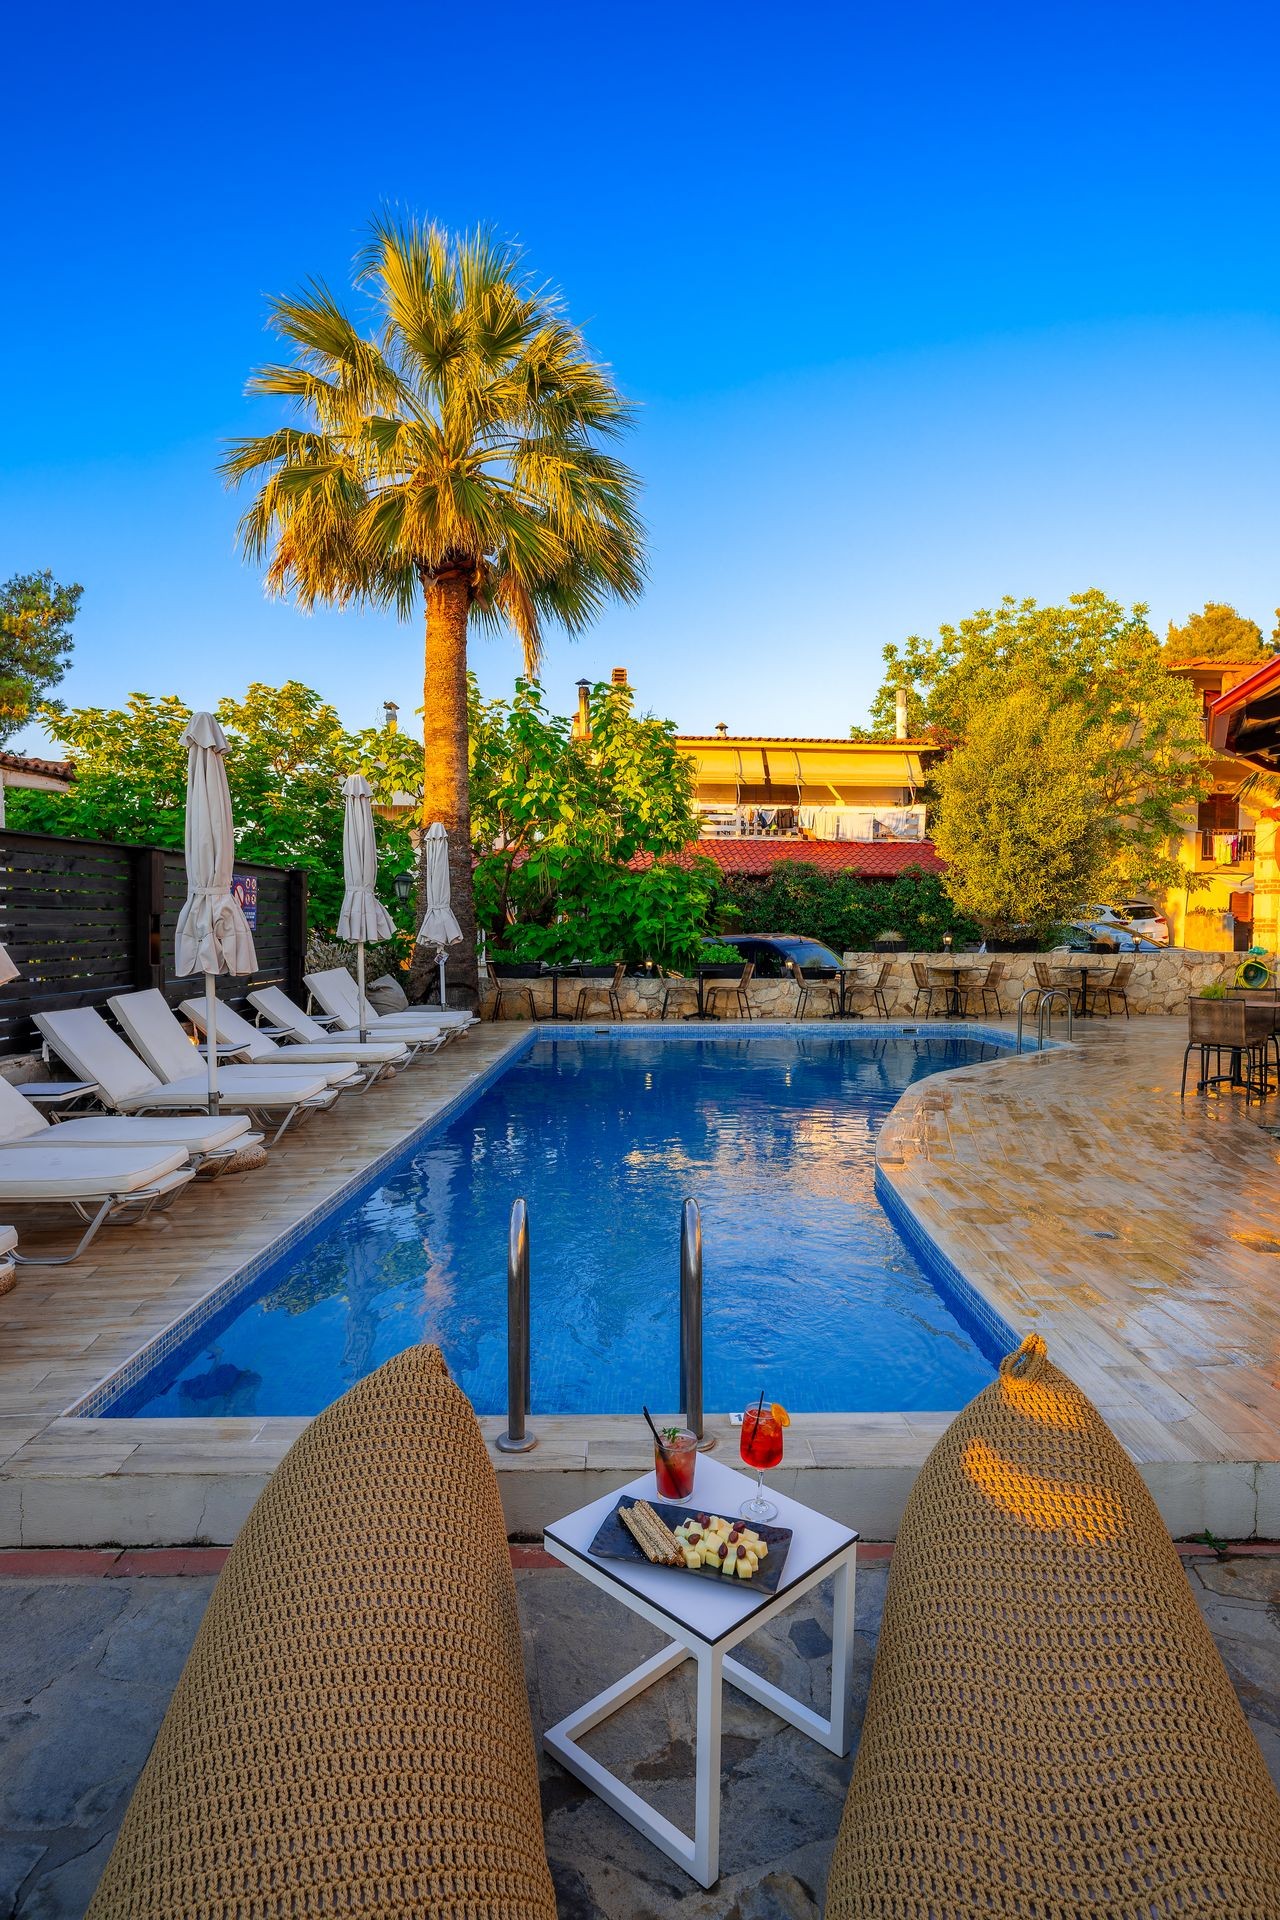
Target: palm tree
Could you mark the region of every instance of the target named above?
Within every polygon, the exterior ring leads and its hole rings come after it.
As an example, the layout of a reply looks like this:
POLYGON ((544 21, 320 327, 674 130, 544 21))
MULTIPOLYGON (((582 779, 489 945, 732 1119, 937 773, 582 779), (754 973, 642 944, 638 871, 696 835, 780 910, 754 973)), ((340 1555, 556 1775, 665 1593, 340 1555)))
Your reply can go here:
POLYGON ((368 603, 412 616, 420 593, 425 609, 423 822, 442 820, 449 834, 452 901, 464 935, 462 972, 473 993, 476 982, 468 788, 467 635, 472 615, 486 628, 512 627, 523 650, 525 675, 538 675, 544 623, 554 619, 576 634, 612 596, 633 599, 642 586, 643 532, 636 508, 637 477, 606 448, 630 421, 630 409, 553 294, 529 280, 517 249, 482 231, 454 236, 433 225, 382 217, 356 261, 355 285, 370 302, 365 333, 321 281, 271 304, 272 327, 292 346, 292 360, 255 371, 246 390, 291 401, 303 423, 233 443, 220 468, 233 484, 252 479, 259 488, 239 527, 246 555, 267 561, 267 588, 302 605, 368 603))

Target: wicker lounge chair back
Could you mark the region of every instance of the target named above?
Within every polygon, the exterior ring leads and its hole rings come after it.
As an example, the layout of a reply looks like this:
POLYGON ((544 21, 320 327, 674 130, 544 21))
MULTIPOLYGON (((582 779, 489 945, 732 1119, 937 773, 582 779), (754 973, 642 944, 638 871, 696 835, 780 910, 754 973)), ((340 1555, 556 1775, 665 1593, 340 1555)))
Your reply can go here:
POLYGON ((537 1777, 505 1523, 495 1477, 471 1406, 450 1379, 437 1347, 418 1347, 396 1356, 321 1414, 291 1448, 246 1521, 218 1582, 88 1914, 93 1920, 305 1920, 338 1914, 450 1916, 472 1920, 557 1920, 544 1849, 537 1777))
POLYGON ((940 1919, 1145 1920, 1162 1913, 1280 1916, 1280 1802, 1154 1501, 1129 1458, 1080 1389, 1047 1361, 1043 1340, 1033 1337, 1003 1363, 999 1378, 958 1415, 931 1453, 914 1484, 895 1547, 865 1722, 828 1884, 826 1920, 940 1919))

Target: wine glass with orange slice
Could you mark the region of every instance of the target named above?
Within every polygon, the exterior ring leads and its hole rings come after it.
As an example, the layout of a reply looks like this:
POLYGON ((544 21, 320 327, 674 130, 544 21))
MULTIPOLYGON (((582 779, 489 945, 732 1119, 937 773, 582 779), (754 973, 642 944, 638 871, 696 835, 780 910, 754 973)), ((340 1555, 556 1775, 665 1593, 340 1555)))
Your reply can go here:
POLYGON ((786 1409, 778 1403, 765 1404, 762 1391, 759 1402, 744 1412, 740 1443, 740 1454, 744 1463, 757 1471, 756 1493, 739 1508, 740 1514, 750 1520, 766 1522, 776 1518, 779 1510, 775 1503, 765 1497, 762 1472, 778 1467, 783 1459, 783 1429, 791 1423, 786 1409))

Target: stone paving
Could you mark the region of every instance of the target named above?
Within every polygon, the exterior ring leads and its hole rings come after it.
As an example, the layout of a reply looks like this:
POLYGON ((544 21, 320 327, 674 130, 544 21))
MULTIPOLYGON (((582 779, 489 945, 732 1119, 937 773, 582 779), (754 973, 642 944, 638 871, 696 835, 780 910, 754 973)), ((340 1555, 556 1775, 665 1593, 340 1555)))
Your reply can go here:
MULTIPOLYGON (((76 1920, 83 1914, 214 1583, 211 1577, 126 1577, 0 1579, 0 1920, 76 1920)), ((544 1820, 562 1920, 816 1920, 851 1763, 835 1759, 726 1687, 723 1746, 722 1880, 705 1894, 552 1762, 541 1761, 544 1820)), ((550 1724, 658 1646, 658 1634, 568 1571, 517 1572, 534 1729, 550 1724)), ((1191 1559, 1187 1571, 1272 1772, 1280 1780, 1280 1554, 1191 1559)), ((643 1696, 593 1737, 594 1750, 672 1819, 689 1820, 692 1795, 692 1699, 687 1667, 643 1696)), ((800 1603, 745 1649, 745 1657, 797 1696, 821 1702, 829 1671, 829 1608, 821 1595, 800 1603)), ((882 1560, 860 1567, 853 1688, 855 1726, 863 1710, 888 1570, 882 1560)))

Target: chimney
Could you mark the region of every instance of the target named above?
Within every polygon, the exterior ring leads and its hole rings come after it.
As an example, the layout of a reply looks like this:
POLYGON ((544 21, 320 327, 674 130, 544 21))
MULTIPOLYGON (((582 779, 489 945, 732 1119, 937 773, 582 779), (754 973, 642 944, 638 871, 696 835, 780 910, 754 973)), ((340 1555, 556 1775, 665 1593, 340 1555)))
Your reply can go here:
POLYGON ((584 678, 577 681, 578 707, 572 723, 571 738, 585 743, 591 739, 591 730, 589 700, 590 682, 584 678))
POLYGON ((899 686, 896 692, 895 715, 895 736, 898 741, 906 741, 909 737, 908 704, 908 692, 906 686, 899 686))
POLYGON ((384 701, 384 730, 392 734, 397 731, 398 717, 398 705, 393 701, 384 701))
POLYGON ((728 733, 727 723, 722 721, 716 724, 715 730, 716 734, 722 737, 727 737, 728 733))
POLYGON ((628 676, 626 667, 616 667, 611 670, 611 684, 615 687, 626 687, 628 683, 628 676))

